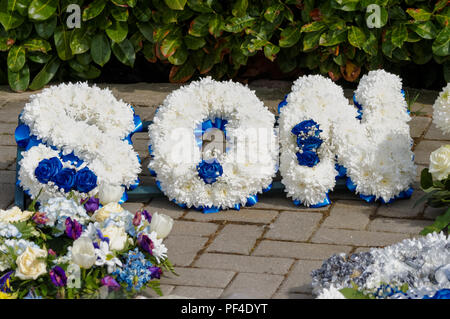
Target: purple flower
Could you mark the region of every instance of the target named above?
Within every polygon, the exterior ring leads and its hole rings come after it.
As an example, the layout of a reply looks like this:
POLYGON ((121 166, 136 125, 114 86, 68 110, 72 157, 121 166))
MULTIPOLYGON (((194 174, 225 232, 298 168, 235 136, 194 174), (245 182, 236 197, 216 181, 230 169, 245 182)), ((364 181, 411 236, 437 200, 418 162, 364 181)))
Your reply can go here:
POLYGON ((142 214, 139 210, 138 212, 136 212, 132 222, 134 226, 136 226, 140 225, 142 218, 142 214))
POLYGON ((14 271, 10 271, 8 272, 0 278, 0 291, 3 292, 7 293, 11 292, 10 283, 10 278, 14 271))
MULTIPOLYGON (((84 203, 84 208, 85 208, 87 212, 95 212, 99 207, 99 198, 91 197, 85 202, 84 203)), ((82 202, 83 204, 83 201, 82 202)))
POLYGON ((47 217, 45 212, 37 212, 33 215, 32 219, 36 224, 40 224, 41 225, 46 224, 49 220, 49 218, 47 217))
POLYGON ((61 287, 65 286, 67 282, 67 278, 65 272, 61 267, 57 266, 55 266, 49 272, 51 280, 55 286, 60 287, 61 287))
POLYGON ((66 230, 65 230, 68 237, 72 238, 74 240, 78 239, 81 236, 82 228, 81 224, 79 223, 75 220, 73 220, 69 217, 68 217, 65 222, 66 230))
POLYGON ((106 286, 115 290, 119 289, 120 287, 120 286, 116 280, 113 277, 109 276, 105 276, 105 277, 101 279, 101 284, 104 286, 106 286))
POLYGON ((156 267, 156 266, 154 267, 150 267, 148 268, 150 272, 151 276, 151 278, 161 279, 160 278, 160 277, 162 273, 162 271, 160 267, 156 267))
POLYGON ((138 238, 137 242, 140 247, 145 251, 152 255, 152 251, 154 247, 154 245, 152 241, 148 236, 141 233, 138 238))
POLYGON ((141 214, 142 212, 142 214, 149 223, 151 223, 152 217, 148 211, 146 210, 142 210, 141 214))

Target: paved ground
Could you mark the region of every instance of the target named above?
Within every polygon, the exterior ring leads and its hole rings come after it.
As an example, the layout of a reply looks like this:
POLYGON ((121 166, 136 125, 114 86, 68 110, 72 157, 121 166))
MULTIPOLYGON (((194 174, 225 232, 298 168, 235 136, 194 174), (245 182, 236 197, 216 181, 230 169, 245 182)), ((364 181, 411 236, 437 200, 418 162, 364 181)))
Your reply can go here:
MULTIPOLYGON (((258 298, 311 298, 310 271, 320 266, 322 260, 337 252, 351 253, 391 244, 416 235, 440 212, 423 204, 413 207, 414 202, 422 193, 415 184, 416 191, 410 200, 398 201, 390 205, 367 204, 348 192, 343 191, 331 193, 332 205, 321 209, 303 209, 295 206, 281 194, 260 196, 260 202, 252 208, 239 211, 229 211, 206 215, 193 210, 184 210, 161 197, 145 203, 129 203, 125 205, 132 212, 144 206, 151 212, 158 211, 169 215, 176 220, 173 231, 166 241, 169 251, 169 256, 176 266, 178 277, 172 275, 161 279, 164 293, 195 298, 211 298, 235 296, 258 298)), ((0 87, 0 208, 6 208, 13 203, 16 150, 13 135, 18 115, 31 93, 11 93, 7 87, 0 87)), ((418 171, 428 165, 430 152, 448 141, 450 137, 443 137, 431 122, 432 104, 438 92, 422 91, 412 110, 419 113, 410 122, 418 171)), ((145 120, 151 120, 155 109, 170 91, 179 86, 168 84, 141 84, 131 85, 112 85, 115 95, 134 105, 138 114, 145 120)), ((275 112, 277 104, 289 90, 290 82, 261 81, 251 86, 270 109, 275 112)), ((143 167, 148 166, 147 139, 145 134, 137 134, 134 138, 134 144, 143 160, 143 167)), ((145 168, 141 179, 144 184, 153 183, 145 168)), ((346 91, 346 96, 351 97, 352 92, 346 91)))

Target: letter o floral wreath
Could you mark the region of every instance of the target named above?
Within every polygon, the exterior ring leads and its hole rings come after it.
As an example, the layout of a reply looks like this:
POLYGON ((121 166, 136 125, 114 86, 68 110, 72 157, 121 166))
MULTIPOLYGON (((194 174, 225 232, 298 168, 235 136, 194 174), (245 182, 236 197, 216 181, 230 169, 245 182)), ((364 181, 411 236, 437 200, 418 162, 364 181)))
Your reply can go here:
POLYGON ((157 176, 157 185, 167 197, 182 207, 193 207, 206 213, 217 212, 222 209, 232 208, 239 210, 241 206, 251 206, 257 202, 257 193, 268 190, 277 171, 278 145, 274 129, 275 117, 250 89, 238 83, 215 81, 208 77, 185 86, 171 93, 159 108, 149 129, 150 144, 149 148, 151 159, 148 168, 157 176), (215 149, 205 152, 202 148, 204 135, 211 129, 221 130, 227 142, 225 151, 215 149))
POLYGON ((39 200, 44 202, 51 198, 65 196, 71 191, 73 195, 83 198, 98 194, 102 203, 127 201, 126 189, 132 189, 138 185, 138 175, 141 170, 139 157, 132 147, 131 136, 142 129, 142 123, 131 106, 121 100, 117 100, 108 89, 101 89, 95 86, 91 87, 84 83, 62 84, 44 89, 41 93, 31 96, 20 117, 22 123, 16 128, 15 136, 18 146, 25 148, 19 163, 18 183, 33 200, 39 195, 39 200))

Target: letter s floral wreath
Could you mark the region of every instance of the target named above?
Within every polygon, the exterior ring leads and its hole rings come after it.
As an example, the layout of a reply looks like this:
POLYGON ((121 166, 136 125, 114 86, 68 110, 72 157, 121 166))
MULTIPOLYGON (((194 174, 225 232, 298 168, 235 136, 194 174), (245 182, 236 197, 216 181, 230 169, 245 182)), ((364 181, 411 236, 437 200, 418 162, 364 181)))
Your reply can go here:
POLYGON ((138 185, 138 175, 141 171, 139 158, 131 144, 131 135, 143 128, 139 116, 135 115, 132 107, 121 100, 117 100, 108 89, 101 89, 95 86, 90 88, 85 82, 76 84, 63 84, 46 88, 39 94, 31 96, 30 102, 26 104, 20 118, 23 124, 17 127, 15 134, 17 144, 25 149, 22 155, 18 177, 20 185, 34 200, 39 194, 39 200, 44 202, 52 197, 65 196, 70 192, 82 198, 98 195, 103 204, 127 200, 125 188, 132 189, 138 185))
POLYGON ((238 210, 242 206, 251 206, 257 202, 257 193, 269 189, 277 170, 278 147, 274 128, 275 117, 263 104, 250 89, 238 83, 230 82, 217 82, 208 77, 185 86, 171 93, 159 108, 149 129, 151 161, 148 168, 156 174, 157 184, 165 195, 182 207, 194 207, 206 213, 217 212, 221 209, 233 208, 238 210), (221 130, 226 138, 226 149, 212 149, 208 151, 202 151, 204 136, 210 129, 221 130))

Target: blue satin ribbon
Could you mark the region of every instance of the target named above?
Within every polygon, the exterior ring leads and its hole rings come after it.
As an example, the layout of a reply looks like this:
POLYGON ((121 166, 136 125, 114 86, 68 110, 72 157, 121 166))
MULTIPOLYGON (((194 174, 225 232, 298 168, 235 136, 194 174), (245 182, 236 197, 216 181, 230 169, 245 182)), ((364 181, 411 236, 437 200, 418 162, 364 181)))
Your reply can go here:
POLYGON ((75 155, 74 152, 71 153, 63 156, 61 151, 59 155, 60 156, 62 161, 67 162, 69 162, 77 167, 81 166, 84 162, 84 161, 75 155))
POLYGON ((148 169, 151 176, 156 177, 157 175, 155 171, 149 168, 148 169))
POLYGON ((356 183, 355 185, 349 176, 346 181, 346 187, 352 192, 354 192, 356 189, 356 183))
POLYGON ((128 187, 129 190, 133 190, 137 188, 140 182, 140 180, 138 177, 135 182, 128 187))
POLYGON ((235 204, 233 209, 239 211, 241 209, 242 205, 240 204, 235 204))
POLYGON ((214 206, 210 207, 206 206, 206 207, 201 206, 200 209, 205 214, 214 213, 218 213, 221 209, 217 207, 214 206))
MULTIPOLYGON (((388 204, 392 203, 397 199, 407 199, 411 197, 414 190, 412 187, 411 187, 406 190, 401 192, 397 195, 390 199, 390 200, 386 201, 381 198, 380 197, 380 202, 384 204, 388 204)), ((375 195, 367 195, 359 194, 359 197, 369 203, 375 202, 375 195)), ((355 191, 356 187, 356 186, 353 182, 349 176, 346 181, 346 185, 349 190, 353 192, 355 191)))
POLYGON ((367 195, 359 194, 359 197, 364 200, 368 203, 370 203, 374 202, 376 197, 374 196, 376 195, 367 195))
POLYGON ((345 177, 347 172, 347 170, 344 166, 340 165, 337 163, 335 164, 335 168, 338 172, 338 176, 337 174, 336 179, 340 179, 345 177))
POLYGON ((215 117, 214 122, 209 119, 205 121, 204 121, 200 124, 194 129, 194 135, 198 146, 201 147, 203 143, 202 137, 205 132, 209 129, 214 128, 219 129, 224 132, 224 136, 226 139, 227 135, 226 130, 226 125, 228 121, 224 119, 215 117))
POLYGON ((30 129, 27 125, 23 124, 20 124, 15 130, 14 136, 17 144, 20 148, 24 148, 27 146, 30 139, 30 129))
POLYGON ((247 201, 245 205, 247 207, 251 207, 255 205, 258 201, 258 197, 255 193, 255 195, 253 195, 247 198, 247 201))
POLYGON ((266 187, 266 188, 261 191, 264 193, 270 191, 272 188, 273 184, 271 182, 271 184, 266 187))
POLYGON ((175 203, 175 204, 183 209, 186 209, 187 207, 187 205, 185 204, 178 203, 175 199, 171 201, 174 203, 175 203))
POLYGON ((287 99, 288 95, 285 95, 284 99, 278 104, 278 114, 282 113, 281 112, 281 110, 286 104, 287 106, 287 99))
POLYGON ((121 204, 125 203, 128 199, 128 196, 127 191, 124 191, 124 192, 121 198, 118 203, 121 204))
MULTIPOLYGON (((309 208, 320 208, 329 205, 331 202, 329 198, 328 192, 327 192, 323 201, 317 204, 311 205, 310 204, 309 208)), ((301 204, 303 203, 299 200, 293 200, 294 205, 299 206, 303 205, 301 204)))

